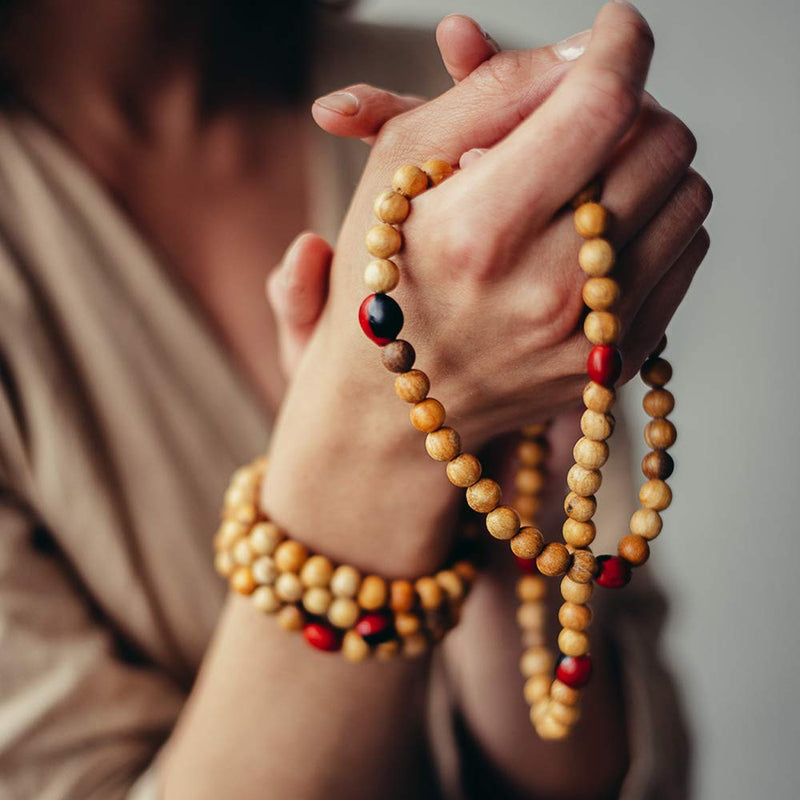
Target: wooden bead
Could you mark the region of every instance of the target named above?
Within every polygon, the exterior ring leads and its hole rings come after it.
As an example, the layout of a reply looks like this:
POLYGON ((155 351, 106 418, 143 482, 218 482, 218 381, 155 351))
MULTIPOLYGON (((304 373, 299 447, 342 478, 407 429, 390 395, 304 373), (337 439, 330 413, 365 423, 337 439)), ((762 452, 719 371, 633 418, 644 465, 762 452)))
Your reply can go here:
POLYGON ((509 540, 516 536, 520 529, 520 519, 516 510, 510 506, 506 505, 500 505, 487 514, 486 521, 486 526, 489 532, 494 538, 502 540, 509 540))
POLYGON ((358 595, 358 603, 365 611, 375 611, 381 608, 386 604, 388 597, 388 589, 385 581, 381 577, 374 575, 369 575, 363 579, 358 595))
POLYGON ((377 219, 384 223, 395 225, 403 223, 406 219, 410 211, 410 204, 408 198, 398 192, 387 190, 382 193, 377 197, 373 207, 374 213, 377 219))
POLYGON ((595 494, 600 488, 602 481, 602 473, 598 470, 588 469, 578 464, 574 464, 570 469, 567 476, 567 483, 570 490, 581 496, 590 496, 595 494))
POLYGON ((334 571, 334 568, 331 562, 327 557, 320 555, 312 555, 303 565, 300 572, 300 577, 304 586, 309 587, 328 587, 334 571))
POLYGON ((466 593, 466 588, 462 579, 452 570, 442 570, 436 574, 435 578, 449 600, 455 603, 460 602, 464 597, 466 593))
POLYGON ((532 468, 539 467, 545 460, 547 453, 547 448, 544 442, 532 440, 523 440, 519 442, 517 449, 517 456, 522 466, 532 468))
POLYGON ((662 450, 656 450, 646 454, 642 461, 642 471, 645 477, 666 480, 671 476, 674 470, 674 461, 670 455, 662 450))
POLYGON ((615 424, 615 418, 609 413, 602 413, 587 409, 582 415, 580 423, 581 429, 583 433, 587 438, 598 441, 605 441, 612 435, 615 424))
POLYGON ((618 555, 634 566, 638 566, 643 564, 648 560, 650 552, 647 539, 642 536, 634 534, 630 534, 621 538, 618 547, 618 555))
POLYGON ((560 722, 549 715, 545 715, 536 726, 536 730, 541 739, 548 741, 562 741, 569 737, 570 731, 570 727, 560 722))
POLYGON ((594 540, 596 533, 596 528, 592 520, 580 521, 569 518, 564 521, 562 528, 562 535, 566 543, 576 548, 581 548, 589 546, 594 540))
POLYGON ((235 511, 238 506, 253 504, 256 498, 256 490, 253 485, 231 485, 226 491, 223 498, 223 504, 226 509, 230 511, 235 511))
POLYGON ((428 176, 418 167, 414 165, 404 165, 397 169, 392 178, 392 187, 394 191, 409 198, 416 197, 428 188, 428 176))
POLYGON ((565 513, 573 520, 580 522, 587 522, 594 516, 597 505, 596 500, 594 496, 581 496, 574 492, 570 492, 566 497, 564 503, 565 513))
POLYGON ((582 437, 576 443, 573 449, 573 456, 576 463, 581 466, 587 469, 597 469, 603 466, 606 462, 608 458, 609 452, 607 444, 603 442, 591 440, 586 437, 582 437))
POLYGON ((427 576, 419 579, 415 582, 415 588, 420 600, 420 604, 424 610, 435 610, 441 605, 444 599, 444 594, 442 588, 434 578, 427 576))
POLYGON ((424 633, 419 632, 403 638, 402 645, 402 653, 405 658, 417 658, 425 654, 429 649, 429 643, 427 638, 424 633))
POLYGON ((541 469, 536 468, 523 467, 517 470, 514 480, 514 486, 517 492, 524 494, 536 494, 542 490, 545 482, 545 474, 541 469))
POLYGON ((431 185, 436 186, 452 175, 454 171, 452 166, 448 162, 441 159, 432 158, 423 163, 421 167, 422 171, 428 176, 431 185))
POLYGON ((550 688, 551 679, 548 675, 540 674, 534 674, 526 680, 523 689, 523 695, 527 703, 531 705, 540 701, 548 696, 550 688))
POLYGON ((250 566, 255 559, 255 555, 252 550, 247 539, 243 539, 236 543, 232 551, 233 561, 239 566, 250 566))
POLYGON ((400 637, 406 637, 415 634, 420 631, 421 625, 420 619, 416 614, 405 612, 397 612, 394 621, 396 631, 400 637))
POLYGON ((574 705, 568 705, 553 701, 551 697, 551 702, 548 708, 548 713, 551 718, 557 722, 570 727, 574 726, 580 718, 580 709, 574 705))
POLYGON ((543 436, 547 431, 550 426, 550 422, 539 422, 535 423, 530 423, 523 426, 521 430, 522 436, 531 439, 543 436))
POLYGON ((259 555, 269 556, 273 554, 278 545, 283 541, 284 537, 278 526, 271 522, 259 522, 254 525, 250 531, 249 538, 251 547, 254 552, 259 555))
POLYGON ((397 613, 410 611, 414 607, 416 599, 414 588, 410 581, 406 580, 395 580, 390 583, 389 605, 392 610, 397 613))
POLYGON ((252 600, 255 607, 263 613, 276 613, 281 607, 282 603, 275 590, 272 586, 263 585, 256 588, 252 595, 252 600))
POLYGON ((640 375, 643 381, 648 385, 654 388, 660 388, 667 384, 672 378, 672 368, 669 362, 662 358, 656 357, 647 360, 640 370, 640 375))
POLYGON ((308 557, 308 551, 303 545, 296 541, 292 540, 287 540, 278 545, 274 553, 274 561, 279 571, 286 572, 298 573, 308 557))
POLYGON ((366 660, 371 654, 370 648, 360 635, 350 629, 344 636, 342 642, 342 654, 345 659, 351 662, 356 663, 366 660))
POLYGON ((399 284, 400 274, 398 267, 392 261, 385 259, 377 259, 369 262, 365 270, 364 277, 364 282, 366 286, 371 292, 380 293, 386 293, 391 291, 399 284))
POLYGON ((274 560, 269 556, 261 556, 255 560, 251 567, 252 574, 257 583, 261 585, 272 585, 278 577, 279 572, 274 560))
POLYGON ((420 402, 426 398, 430 388, 430 383, 426 374, 419 370, 413 369, 398 375, 395 379, 395 391, 400 399, 410 403, 416 403, 420 402))
POLYGON ((476 512, 487 514, 495 508, 499 504, 502 497, 502 492, 501 488, 497 482, 488 478, 483 478, 466 489, 466 499, 469 506, 476 512))
POLYGON ((675 402, 674 397, 670 391, 661 388, 651 389, 645 396, 643 400, 643 408, 648 415, 655 418, 664 417, 671 413, 674 409, 675 402))
POLYGON ((596 238, 585 242, 580 249, 578 259, 579 264, 584 273, 592 277, 602 277, 607 275, 613 268, 615 261, 615 253, 609 242, 604 239, 596 238))
POLYGON ((357 569, 349 565, 341 565, 335 569, 330 580, 330 588, 335 597, 352 598, 356 597, 361 586, 361 575, 357 569))
POLYGON ((661 511, 667 508, 671 504, 672 498, 672 493, 668 484, 661 480, 655 479, 650 479, 640 487, 639 498, 641 505, 645 508, 653 509, 657 511, 661 511))
POLYGON ((519 668, 522 675, 526 678, 539 674, 552 673, 555 659, 553 655, 547 647, 534 647, 528 649, 521 655, 519 668))
POLYGON ((539 601, 535 602, 524 602, 520 604, 517 610, 517 622, 520 628, 524 630, 541 630, 545 621, 545 606, 539 601))
POLYGON ((328 620, 335 626, 339 628, 346 629, 351 628, 357 621, 361 613, 358 605, 353 599, 342 597, 335 597, 331 602, 327 612, 328 620))
POLYGON ((478 574, 476 566, 470 562, 465 560, 461 560, 454 563, 452 567, 453 571, 463 580, 468 584, 474 582, 478 574))
POLYGON ((544 538, 542 532, 531 526, 525 526, 511 540, 510 545, 511 549, 515 556, 525 559, 533 559, 538 557, 542 553, 544 546, 544 538))
POLYGON ((444 406, 438 400, 429 397, 413 405, 410 411, 410 420, 412 425, 418 430, 428 433, 435 431, 441 427, 444 422, 446 414, 444 406))
POLYGON ((540 577, 536 575, 523 575, 517 580, 516 590, 517 596, 521 601, 534 602, 541 601, 545 598, 547 590, 545 581, 540 577))
POLYGON ((402 246, 402 235, 398 230, 390 225, 382 223, 370 228, 367 233, 365 241, 367 250, 373 257, 380 259, 388 259, 398 253, 402 246))
POLYGON ((677 437, 677 433, 675 427, 672 422, 667 419, 660 418, 651 420, 646 426, 645 431, 645 440, 650 447, 656 450, 664 450, 674 445, 677 437))
POLYGON ((568 656, 576 657, 585 655, 589 652, 590 646, 590 642, 588 637, 585 633, 565 628, 559 633, 558 640, 558 645, 561 652, 568 656))
POLYGON ((573 208, 577 208, 586 203, 598 200, 601 192, 601 183, 599 178, 595 178, 574 197, 572 201, 573 208))
POLYGON ((584 604, 588 602, 592 595, 593 591, 593 583, 578 583, 569 576, 565 576, 561 582, 560 588, 562 597, 565 601, 577 604, 584 604))
POLYGON ((332 598, 331 592, 326 588, 314 586, 305 590, 302 597, 302 603, 305 609, 311 614, 317 616, 321 616, 326 614, 331 606, 332 598))
POLYGON ((415 353, 414 349, 407 341, 400 339, 396 339, 381 348, 382 363, 387 370, 397 373, 404 373, 410 371, 415 361, 415 353))
POLYGON ((247 534, 248 529, 247 525, 238 522, 234 520, 227 519, 222 521, 218 529, 215 537, 217 546, 221 549, 229 549, 232 547, 247 534))
POLYGON ((553 702, 568 706, 576 706, 580 700, 580 690, 569 686, 556 678, 552 683, 550 690, 550 696, 553 702))
POLYGON ((461 444, 459 433, 452 428, 446 426, 427 434, 425 442, 426 451, 431 458, 437 461, 450 461, 460 454, 461 444))
POLYGON ((400 649, 400 643, 395 639, 379 643, 375 648, 375 655, 378 660, 383 661, 388 661, 393 659, 399 655, 400 649))
POLYGON ((515 495, 513 505, 517 510, 522 520, 529 522, 535 518, 541 508, 542 502, 538 496, 532 495, 515 495))
POLYGON ((584 321, 584 333, 589 342, 600 345, 607 345, 616 344, 619 340, 621 329, 620 321, 616 314, 606 311, 591 311, 586 317, 584 321))
POLYGON ((256 520, 258 516, 258 510, 254 503, 247 503, 236 507, 225 514, 230 518, 248 526, 252 525, 256 520))
POLYGON ((230 586, 236 592, 242 595, 251 595, 255 589, 257 585, 250 569, 246 566, 240 566, 235 568, 230 578, 230 586))
POLYGON ((567 576, 571 581, 581 584, 588 584, 593 580, 598 571, 598 567, 595 556, 588 550, 577 549, 572 555, 572 564, 567 576))
POLYGON ((536 560, 537 567, 542 574, 546 576, 553 577, 564 575, 568 570, 571 562, 571 556, 563 544, 556 542, 552 542, 546 545, 536 560))
POLYGON ((303 628, 305 621, 305 617, 302 611, 293 605, 287 605, 280 610, 277 615, 278 624, 286 631, 297 631, 303 628))
POLYGON ((590 608, 585 605, 566 602, 560 607, 558 616, 559 622, 564 628, 576 631, 585 631, 589 626, 592 619, 592 613, 590 608))
POLYGON ((230 578, 237 565, 228 551, 221 551, 215 554, 214 563, 215 569, 223 578, 230 578))
POLYGON ((606 311, 615 305, 619 298, 620 294, 620 287, 614 279, 606 277, 591 277, 584 284, 582 292, 582 296, 586 306, 595 311, 606 311))
POLYGON ((303 595, 303 586, 297 574, 290 572, 283 572, 278 577, 274 585, 275 590, 279 598, 284 602, 291 603, 299 601, 303 595))
POLYGON ((582 237, 588 239, 600 236, 605 232, 607 221, 607 213, 604 207, 598 203, 594 202, 589 202, 582 205, 577 208, 574 213, 574 224, 576 232, 582 237))
POLYGON ((447 476, 451 483, 456 486, 462 488, 467 488, 479 480, 482 472, 482 467, 480 461, 473 455, 467 453, 463 453, 448 462, 446 469, 447 476))
POLYGON ((613 388, 591 381, 584 387, 583 396, 583 401, 586 408, 599 413, 606 413, 610 410, 614 403, 616 394, 613 388))
POLYGON ((649 540, 656 538, 662 530, 662 520, 660 515, 656 510, 648 508, 642 508, 634 512, 631 518, 630 525, 631 533, 641 536, 649 540))

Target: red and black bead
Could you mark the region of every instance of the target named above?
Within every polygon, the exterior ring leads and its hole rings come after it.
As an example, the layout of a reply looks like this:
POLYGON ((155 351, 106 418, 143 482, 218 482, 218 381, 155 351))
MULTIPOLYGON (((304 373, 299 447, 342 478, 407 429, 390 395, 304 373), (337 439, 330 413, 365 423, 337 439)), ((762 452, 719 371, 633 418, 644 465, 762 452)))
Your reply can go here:
POLYGON ((592 669, 592 661, 589 655, 582 656, 563 656, 559 659, 556 670, 556 678, 569 687, 577 689, 586 685, 591 677, 592 669))
POLYGON ((378 293, 367 296, 359 308, 359 321, 362 329, 368 338, 380 346, 387 345, 395 339, 402 328, 404 320, 402 310, 396 301, 386 294, 378 293))
POLYGON ((529 559, 514 555, 515 560, 519 571, 523 574, 537 574, 536 561, 535 559, 529 559))
POLYGON ((618 347, 606 345, 595 345, 590 352, 587 362, 587 373, 591 380, 604 386, 612 387, 619 378, 622 370, 622 357, 618 347))
POLYGON ((618 556, 605 555, 597 557, 598 573, 594 581, 599 585, 605 588, 619 588, 623 587, 629 583, 632 574, 630 563, 618 556))
POLYGON ((362 616, 353 628, 370 646, 376 645, 391 640, 395 635, 394 627, 391 620, 387 615, 379 613, 367 613, 362 616))
POLYGON ((331 652, 339 650, 341 646, 341 641, 340 634, 330 626, 322 623, 314 622, 305 625, 303 629, 303 634, 306 640, 309 644, 317 649, 327 652, 331 652))

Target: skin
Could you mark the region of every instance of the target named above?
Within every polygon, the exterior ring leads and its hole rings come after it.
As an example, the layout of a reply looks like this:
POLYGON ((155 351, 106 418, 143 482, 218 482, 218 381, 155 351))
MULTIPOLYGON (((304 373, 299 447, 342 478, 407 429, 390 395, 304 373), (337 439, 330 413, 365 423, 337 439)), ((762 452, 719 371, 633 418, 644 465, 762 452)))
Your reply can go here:
MULTIPOLYGON (((363 262, 372 201, 398 163, 418 163, 433 154, 457 163, 465 152, 478 150, 459 176, 419 199, 404 231, 408 237, 398 301, 409 313, 405 332, 468 448, 477 453, 499 435, 533 420, 564 416, 581 394, 587 346, 579 329, 580 277, 574 267, 577 244, 562 206, 600 170, 605 176, 604 202, 618 221, 612 234, 620 252, 627 378, 660 338, 709 245, 702 225, 712 202, 706 183, 689 169, 695 146, 685 126, 642 94, 653 43, 645 21, 627 4, 609 3, 598 15, 586 53, 575 63, 562 62, 551 49, 498 53, 461 18, 449 18, 439 29, 439 44, 456 86, 427 104, 366 87, 358 118, 338 122, 315 106, 315 120, 336 135, 356 136, 372 143, 372 152, 334 253, 317 237, 308 233, 286 259, 289 272, 269 285, 276 316, 268 316, 253 287, 263 282, 263 263, 277 262, 286 244, 281 231, 303 229, 307 199, 297 189, 305 158, 302 114, 290 111, 257 115, 234 108, 201 125, 197 124, 197 69, 189 56, 159 67, 158 79, 127 88, 148 137, 134 136, 129 115, 116 106, 120 75, 145 74, 146 8, 92 3, 93 25, 45 2, 51 30, 69 30, 72 37, 57 58, 36 60, 36 33, 31 31, 25 58, 44 66, 23 89, 29 101, 109 187, 198 300, 269 406, 279 410, 263 504, 273 518, 316 551, 390 577, 422 574, 440 566, 452 542, 459 494, 443 484, 440 465, 430 462, 399 409, 375 350, 352 322, 362 295, 359 271, 346 266, 363 262), (109 30, 127 47, 114 51, 109 30), (289 161, 269 157, 276 151, 293 153, 289 161), (293 374, 288 392, 281 364, 293 374)), ((163 798, 264 797, 355 798, 436 796, 424 734, 429 661, 369 663, 359 669, 318 652, 266 622, 242 599, 232 598, 223 612, 193 692, 162 760, 163 798)), ((478 753, 513 792, 577 798, 613 796, 626 763, 620 702, 600 647, 598 684, 577 737, 564 745, 544 745, 535 738, 517 696, 513 712, 507 681, 475 679, 516 669, 517 650, 485 648, 485 630, 509 624, 496 569, 473 599, 475 622, 451 648, 450 657, 465 663, 458 680, 458 696, 478 753)), ((562 433, 555 430, 555 452, 563 460, 562 433)))

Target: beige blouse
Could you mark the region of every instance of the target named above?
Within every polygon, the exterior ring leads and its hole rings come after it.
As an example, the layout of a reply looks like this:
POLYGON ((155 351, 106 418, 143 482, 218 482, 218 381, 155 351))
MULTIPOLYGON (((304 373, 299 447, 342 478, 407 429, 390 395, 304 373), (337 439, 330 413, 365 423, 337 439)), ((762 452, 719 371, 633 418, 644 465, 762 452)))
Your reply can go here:
MULTIPOLYGON (((228 474, 268 444, 270 420, 189 298, 180 291, 157 256, 92 176, 53 135, 28 116, 0 115, 0 612, 0 797, 4 800, 155 800, 155 769, 149 768, 177 718, 214 627, 225 589, 213 572, 209 545, 228 474)), ((631 676, 631 745, 634 755, 625 798, 682 797, 683 739, 676 733, 670 686, 654 659, 658 628, 646 605, 618 628, 631 676)), ((325 45, 320 52, 317 92, 363 78, 405 90, 436 92, 445 85, 430 39, 425 44, 431 55, 406 69, 401 83, 381 73, 375 53, 402 46, 403 35, 368 28, 325 45)), ((330 237, 335 231, 366 155, 361 143, 339 142, 319 135, 314 228, 330 237)))

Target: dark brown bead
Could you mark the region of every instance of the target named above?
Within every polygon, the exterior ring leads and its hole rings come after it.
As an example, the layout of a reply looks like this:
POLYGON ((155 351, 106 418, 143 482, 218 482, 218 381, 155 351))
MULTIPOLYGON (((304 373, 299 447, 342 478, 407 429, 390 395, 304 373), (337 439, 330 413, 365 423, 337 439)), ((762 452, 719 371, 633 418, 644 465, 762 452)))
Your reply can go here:
POLYGON ((415 361, 415 352, 413 346, 405 340, 398 339, 384 346, 381 350, 382 361, 385 368, 396 373, 401 373, 409 371, 412 368, 415 361))
POLYGON ((654 388, 660 388, 669 383, 672 377, 672 368, 668 361, 659 357, 651 358, 645 362, 640 371, 641 379, 648 385, 654 388))
POLYGON ((671 456, 667 453, 663 451, 652 451, 643 458, 642 465, 642 471, 645 476, 650 479, 655 479, 666 480, 672 475, 674 468, 674 462, 671 456))

